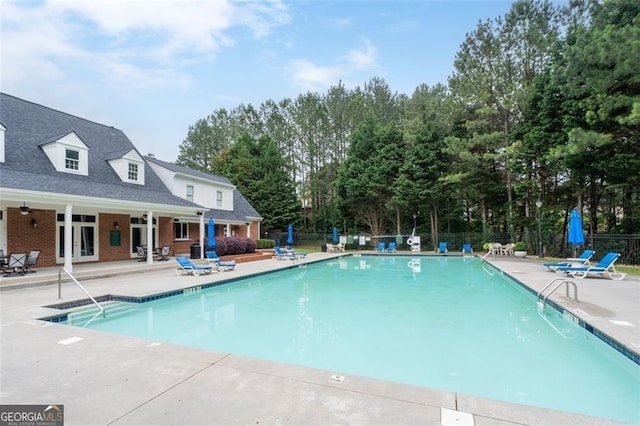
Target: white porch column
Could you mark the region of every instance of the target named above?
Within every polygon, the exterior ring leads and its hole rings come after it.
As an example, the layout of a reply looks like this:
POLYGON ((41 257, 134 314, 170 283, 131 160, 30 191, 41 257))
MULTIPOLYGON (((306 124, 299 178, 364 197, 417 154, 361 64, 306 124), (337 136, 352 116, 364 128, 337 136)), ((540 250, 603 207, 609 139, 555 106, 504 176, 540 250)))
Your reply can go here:
POLYGON ((199 235, 200 255, 200 259, 204 259, 204 253, 205 249, 204 244, 204 235, 205 231, 204 220, 204 214, 200 214, 199 219, 200 220, 199 227, 199 235))
POLYGON ((67 204, 65 208, 64 233, 64 267, 69 273, 73 273, 73 266, 72 262, 73 252, 72 225, 72 205, 67 204))
POLYGON ((147 215, 147 255, 146 264, 153 264, 153 253, 154 249, 153 238, 153 212, 148 210, 147 215))
POLYGON ((247 232, 246 230, 247 238, 251 238, 251 224, 252 223, 248 222, 246 224, 247 232))

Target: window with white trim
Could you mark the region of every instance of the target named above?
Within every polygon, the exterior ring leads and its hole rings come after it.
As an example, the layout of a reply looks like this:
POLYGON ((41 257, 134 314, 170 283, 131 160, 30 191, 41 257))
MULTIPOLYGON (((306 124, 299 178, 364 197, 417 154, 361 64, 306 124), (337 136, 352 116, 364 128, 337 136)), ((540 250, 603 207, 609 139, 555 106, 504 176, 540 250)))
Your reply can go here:
POLYGON ((128 179, 132 181, 138 181, 138 164, 130 162, 128 165, 128 179))
POLYGON ((187 185, 186 190, 186 199, 189 201, 193 202, 194 200, 194 186, 190 185, 187 185))
POLYGON ((189 237, 188 229, 189 229, 188 223, 176 222, 178 223, 174 223, 174 239, 178 240, 182 240, 190 238, 189 237))
POLYGON ((217 191, 216 194, 216 207, 218 208, 222 208, 223 198, 223 192, 221 191, 217 191))
POLYGON ((67 148, 65 150, 65 169, 69 170, 73 170, 75 171, 79 170, 79 151, 67 148))

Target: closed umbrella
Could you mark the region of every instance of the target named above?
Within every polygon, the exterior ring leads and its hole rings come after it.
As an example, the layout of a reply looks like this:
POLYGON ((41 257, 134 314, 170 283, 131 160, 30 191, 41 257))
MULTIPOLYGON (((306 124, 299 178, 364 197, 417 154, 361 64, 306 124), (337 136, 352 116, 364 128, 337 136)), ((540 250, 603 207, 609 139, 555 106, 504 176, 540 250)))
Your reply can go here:
POLYGON ((574 208, 571 213, 569 220, 568 243, 572 244, 575 246, 579 245, 583 245, 585 242, 583 231, 582 219, 578 210, 574 208))
POLYGON ((207 233, 207 246, 211 252, 216 245, 215 238, 215 232, 214 221, 211 217, 208 222, 207 233))
POLYGON ((291 245, 292 243, 293 245, 293 228, 291 224, 288 225, 288 229, 287 244, 291 245))
POLYGON ((333 230, 333 242, 337 244, 339 242, 339 238, 337 226, 336 228, 334 225, 333 230))

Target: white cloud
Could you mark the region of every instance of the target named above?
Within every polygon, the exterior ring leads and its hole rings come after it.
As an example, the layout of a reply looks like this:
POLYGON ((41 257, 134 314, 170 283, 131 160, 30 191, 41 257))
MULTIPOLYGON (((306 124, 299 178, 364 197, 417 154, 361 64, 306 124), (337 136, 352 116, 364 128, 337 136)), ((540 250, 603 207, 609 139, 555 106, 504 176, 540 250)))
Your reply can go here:
POLYGON ((109 61, 103 67, 104 79, 113 83, 113 85, 121 85, 128 89, 157 89, 165 86, 170 83, 174 87, 184 88, 189 86, 191 82, 190 78, 187 74, 175 72, 169 69, 156 68, 151 70, 135 66, 131 64, 121 62, 109 61))
POLYGON ((367 38, 363 37, 364 46, 362 49, 349 51, 345 57, 346 60, 349 64, 361 69, 364 68, 368 68, 374 65, 377 59, 377 50, 367 38))
POLYGON ((356 80, 366 80, 372 76, 368 74, 377 69, 377 50, 369 40, 363 37, 363 46, 359 49, 354 49, 349 51, 340 57, 337 63, 325 66, 319 66, 308 60, 303 59, 299 59, 291 61, 289 69, 292 84, 295 88, 310 91, 322 91, 327 89, 332 85, 336 84, 340 81, 345 82, 356 80))
POLYGON ((340 66, 319 67, 306 60, 295 60, 291 62, 290 70, 291 80, 293 86, 304 91, 320 91, 326 89, 332 84, 338 81, 343 71, 340 66))
MULTIPOLYGON (((211 60, 221 48, 233 45, 234 41, 230 34, 235 28, 246 28, 256 37, 263 37, 289 20, 286 7, 278 1, 237 3, 226 0, 204 1, 161 1, 125 0, 83 1, 77 0, 49 0, 41 3, 27 2, 3 2, 2 23, 1 27, 3 44, 1 59, 3 66, 3 83, 13 87, 33 80, 62 81, 69 77, 67 67, 72 64, 74 69, 113 81, 120 76, 126 84, 132 76, 137 81, 144 81, 143 73, 149 72, 154 83, 175 83, 175 78, 186 84, 189 78, 183 74, 183 68, 196 62, 211 60)), ((141 87, 149 87, 155 84, 146 84, 141 87)))
POLYGON ((88 56, 85 52, 75 47, 70 40, 70 27, 55 17, 51 18, 49 12, 44 8, 26 8, 18 7, 18 3, 6 2, 2 6, 2 23, 1 27, 2 45, 1 57, 3 85, 11 86, 20 82, 36 80, 40 81, 61 80, 66 74, 64 67, 58 60, 69 60, 88 56), (30 23, 32 28, 26 28, 25 23, 30 23))

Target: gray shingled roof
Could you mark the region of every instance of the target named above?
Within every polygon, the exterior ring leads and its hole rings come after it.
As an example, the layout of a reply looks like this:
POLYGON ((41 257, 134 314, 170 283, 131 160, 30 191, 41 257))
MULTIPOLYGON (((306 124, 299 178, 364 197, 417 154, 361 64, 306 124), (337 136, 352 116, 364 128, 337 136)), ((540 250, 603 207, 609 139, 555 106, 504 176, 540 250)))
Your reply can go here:
POLYGON ((197 170, 156 159, 155 157, 144 156, 145 160, 151 162, 155 163, 173 172, 185 175, 199 178, 212 181, 213 182, 220 183, 228 185, 233 185, 227 177, 216 175, 210 174, 197 170))
MULTIPOLYGON (((219 220, 239 222, 247 222, 249 219, 254 220, 261 220, 262 216, 255 210, 241 193, 236 189, 234 189, 233 196, 234 202, 233 211, 212 209, 204 213, 206 217, 213 217, 214 220, 219 220)), ((146 161, 155 163, 165 168, 174 172, 207 180, 218 183, 232 185, 231 181, 227 178, 223 176, 215 175, 196 170, 190 168, 159 160, 154 157, 144 156, 146 161)))
POLYGON ((204 212, 205 217, 212 217, 216 220, 247 222, 249 219, 254 220, 261 220, 262 216, 254 209, 239 191, 235 189, 233 194, 234 200, 234 210, 230 211, 214 209, 204 212))
POLYGON ((139 185, 123 182, 109 164, 107 160, 117 157, 136 148, 121 130, 84 119, 5 94, 0 92, 0 121, 5 127, 5 162, 0 164, 0 186, 8 188, 120 200, 134 201, 186 207, 198 207, 198 205, 173 195, 149 166, 145 167, 145 185, 139 185), (40 145, 56 140, 72 131, 89 147, 89 175, 86 176, 57 172, 40 145))

